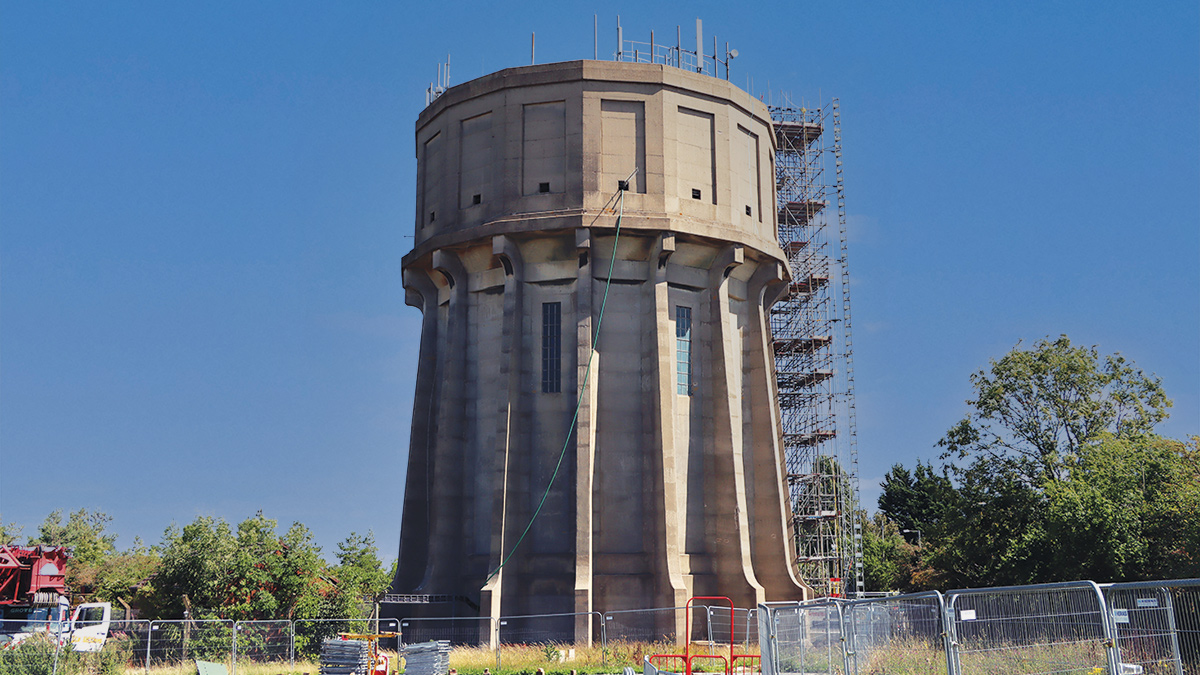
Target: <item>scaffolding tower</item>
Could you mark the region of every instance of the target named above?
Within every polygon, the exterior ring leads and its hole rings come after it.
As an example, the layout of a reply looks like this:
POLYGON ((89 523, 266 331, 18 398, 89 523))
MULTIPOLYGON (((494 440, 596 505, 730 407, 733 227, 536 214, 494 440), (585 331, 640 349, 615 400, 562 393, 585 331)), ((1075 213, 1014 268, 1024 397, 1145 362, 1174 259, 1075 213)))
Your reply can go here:
POLYGON ((770 106, 776 137, 776 174, 779 244, 788 258, 792 276, 787 294, 771 308, 771 324, 796 563, 799 576, 820 595, 855 596, 863 592, 861 532, 854 514, 858 507, 858 474, 850 304, 839 104, 836 98, 825 108, 770 106), (831 221, 830 198, 836 203, 836 232, 831 221), (833 144, 826 144, 827 126, 832 128, 833 144), (827 171, 826 160, 833 159, 833 173, 827 171))

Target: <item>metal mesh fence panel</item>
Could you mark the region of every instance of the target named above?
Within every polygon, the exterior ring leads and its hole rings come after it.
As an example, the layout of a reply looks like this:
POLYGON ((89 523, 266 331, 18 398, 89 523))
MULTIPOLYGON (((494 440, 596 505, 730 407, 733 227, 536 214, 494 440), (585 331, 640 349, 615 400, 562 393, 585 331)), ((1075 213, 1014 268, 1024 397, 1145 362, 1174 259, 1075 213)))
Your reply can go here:
POLYGON ((149 620, 127 619, 122 612, 122 618, 112 622, 108 636, 108 642, 115 643, 119 652, 125 655, 126 665, 144 667, 147 641, 151 633, 149 620))
MULTIPOLYGON (((676 620, 684 617, 685 611, 684 607, 638 610, 623 610, 603 612, 605 629, 608 643, 625 642, 664 643, 674 645, 676 641, 676 620)), ((702 606, 692 606, 691 631, 690 640, 695 641, 709 641, 706 608, 702 606)))
POLYGON ((886 672, 901 672, 916 675, 945 675, 948 671, 943 627, 944 603, 941 593, 931 592, 848 602, 843 615, 848 643, 848 667, 853 675, 886 672))
POLYGON ((764 622, 770 645, 763 648, 763 671, 769 675, 803 674, 841 675, 847 673, 841 602, 831 601, 802 604, 788 604, 780 606, 760 605, 759 610, 768 612, 764 622))
POLYGON ((1200 579, 1153 582, 1119 583, 1102 587, 1111 616, 1120 660, 1123 668, 1138 666, 1148 675, 1200 675, 1200 579))
POLYGON ((243 621, 235 623, 235 647, 234 656, 237 664, 276 662, 288 662, 291 658, 292 634, 293 622, 286 620, 275 621, 243 621))
POLYGON ((157 620, 151 622, 146 640, 144 657, 146 667, 181 664, 189 661, 200 660, 229 664, 233 648, 233 622, 225 620, 157 620))
POLYGON ((755 615, 758 610, 739 608, 733 609, 732 626, 729 607, 712 606, 707 608, 706 615, 710 628, 711 640, 717 643, 743 645, 758 644, 758 634, 757 621, 755 615))
POLYGON ((407 644, 411 644, 436 640, 447 640, 456 646, 488 646, 494 629, 491 617, 454 617, 452 618, 407 618, 400 621, 401 640, 407 644))
POLYGON ((1004 673, 1015 675, 1085 674, 1109 672, 1110 652, 1110 625, 1106 618, 1100 589, 1092 582, 1071 583, 957 591, 947 593, 948 619, 954 668, 961 675, 1004 673))
POLYGON ((498 635, 500 644, 557 644, 574 642, 574 627, 577 614, 569 613, 549 614, 500 617, 498 621, 498 635))

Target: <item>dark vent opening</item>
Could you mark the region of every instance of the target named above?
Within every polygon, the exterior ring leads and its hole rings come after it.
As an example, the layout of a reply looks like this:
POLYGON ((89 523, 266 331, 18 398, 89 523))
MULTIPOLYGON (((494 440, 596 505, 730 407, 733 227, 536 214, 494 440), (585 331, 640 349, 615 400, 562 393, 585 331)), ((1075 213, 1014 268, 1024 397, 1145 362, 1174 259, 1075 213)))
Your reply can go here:
POLYGON ((629 191, 629 182, 625 180, 618 180, 618 191, 629 191))
POLYGON ((429 222, 433 223, 436 219, 436 211, 431 211, 430 214, 429 218, 429 222))
POLYGON ((752 210, 751 206, 747 205, 746 207, 745 205, 745 212, 747 216, 752 216, 752 210))
POLYGON ((698 200, 702 199, 702 194, 700 189, 692 189, 691 194, 692 198, 698 200))
POLYGON ((550 182, 540 182, 539 185, 539 193, 550 193, 550 182))
POLYGON ((481 203, 481 194, 475 194, 472 198, 472 203, 473 205, 477 205, 481 203))

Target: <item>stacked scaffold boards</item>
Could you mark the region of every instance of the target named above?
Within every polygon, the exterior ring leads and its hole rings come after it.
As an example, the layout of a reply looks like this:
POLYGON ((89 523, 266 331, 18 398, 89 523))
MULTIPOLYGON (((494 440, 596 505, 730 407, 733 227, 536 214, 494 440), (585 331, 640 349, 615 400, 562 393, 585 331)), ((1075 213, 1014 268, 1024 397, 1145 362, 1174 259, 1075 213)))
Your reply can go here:
POLYGON ((450 642, 445 640, 403 645, 399 651, 399 656, 405 659, 405 675, 445 675, 449 669, 450 642))
POLYGON ((323 641, 320 656, 319 671, 320 675, 367 675, 370 664, 370 646, 368 642, 359 640, 328 639, 323 641))

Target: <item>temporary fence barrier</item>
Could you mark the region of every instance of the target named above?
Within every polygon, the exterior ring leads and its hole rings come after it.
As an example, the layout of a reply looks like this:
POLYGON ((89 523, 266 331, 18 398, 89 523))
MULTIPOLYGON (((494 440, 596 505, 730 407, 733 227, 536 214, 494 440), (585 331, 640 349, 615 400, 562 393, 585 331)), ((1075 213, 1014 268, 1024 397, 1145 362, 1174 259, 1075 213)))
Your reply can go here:
MULTIPOLYGON (((607 640, 613 642, 620 641, 675 644, 677 640, 676 627, 678 622, 683 622, 686 612, 686 607, 678 607, 632 610, 621 610, 602 612, 607 640)), ((689 627, 690 639, 694 641, 703 640, 712 642, 713 638, 708 621, 707 606, 692 606, 692 621, 689 627)))
POLYGON ((402 642, 409 644, 432 641, 445 640, 456 646, 491 646, 495 633, 492 617, 458 617, 404 618, 399 621, 399 630, 402 642))
POLYGON ((756 615, 757 609, 734 608, 732 622, 728 607, 710 606, 706 608, 706 619, 708 627, 709 642, 728 644, 732 643, 746 646, 759 643, 756 615))
POLYGON ((1118 660, 1102 593, 1093 581, 953 591, 946 594, 947 616, 951 665, 957 675, 1002 672, 1023 675, 1047 675, 1061 673, 1114 672, 1118 660))
POLYGON ((881 597, 846 602, 843 614, 846 625, 848 671, 854 675, 883 672, 902 672, 914 675, 946 675, 948 671, 947 652, 944 627, 945 605, 943 596, 935 591, 901 596, 881 597))
POLYGON ((1111 617, 1120 661, 1130 672, 1139 666, 1144 673, 1155 675, 1192 675, 1200 672, 1200 579, 1105 584, 1101 586, 1111 617))
POLYGON ((604 633, 604 616, 599 612, 588 612, 584 613, 553 613, 507 616, 498 617, 497 625, 497 641, 499 645, 512 644, 528 644, 571 643, 575 642, 575 623, 577 618, 597 617, 600 630, 602 646, 607 643, 604 633))
POLYGON ((757 615, 764 675, 906 673, 925 675, 972 675, 979 673, 1014 675, 1200 675, 1200 579, 1098 585, 1090 581, 950 591, 944 595, 932 592, 853 600, 829 599, 811 602, 766 603, 759 606, 757 615))
POLYGON ((254 662, 283 662, 292 663, 292 649, 294 642, 294 622, 287 620, 256 620, 254 621, 239 621, 234 623, 234 637, 232 645, 232 659, 235 670, 239 663, 254 662))
POLYGON ((233 667, 233 621, 220 619, 198 620, 154 620, 149 623, 144 648, 144 663, 147 673, 152 665, 176 665, 197 659, 225 663, 228 667, 233 667))
POLYGON ((846 671, 846 641, 843 632, 844 619, 843 612, 844 602, 839 600, 823 600, 809 603, 767 603, 759 606, 759 628, 763 675, 803 674, 843 675, 846 671))

